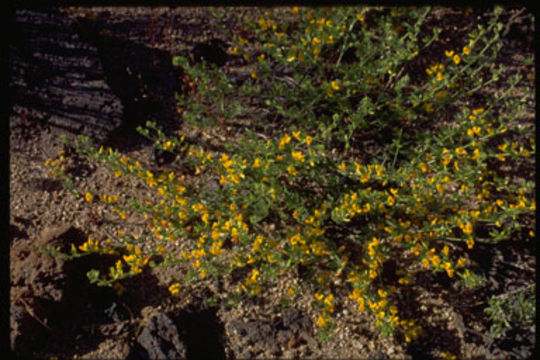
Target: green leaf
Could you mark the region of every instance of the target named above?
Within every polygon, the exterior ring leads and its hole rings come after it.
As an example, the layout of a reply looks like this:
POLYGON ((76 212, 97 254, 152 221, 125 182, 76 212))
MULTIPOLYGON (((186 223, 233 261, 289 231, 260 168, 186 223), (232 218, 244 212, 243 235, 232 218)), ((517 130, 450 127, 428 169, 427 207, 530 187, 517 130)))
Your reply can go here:
POLYGON ((269 211, 269 204, 265 201, 262 199, 258 199, 253 205, 253 214, 250 218, 250 223, 255 224, 259 222, 264 219, 268 215, 269 211))
POLYGON ((406 74, 398 80, 397 81, 394 87, 395 91, 399 92, 407 85, 408 85, 410 79, 409 78, 408 74, 406 74))
POLYGON ((89 279, 90 283, 94 283, 98 282, 99 278, 99 274, 100 274, 99 270, 93 269, 87 272, 87 278, 89 279))

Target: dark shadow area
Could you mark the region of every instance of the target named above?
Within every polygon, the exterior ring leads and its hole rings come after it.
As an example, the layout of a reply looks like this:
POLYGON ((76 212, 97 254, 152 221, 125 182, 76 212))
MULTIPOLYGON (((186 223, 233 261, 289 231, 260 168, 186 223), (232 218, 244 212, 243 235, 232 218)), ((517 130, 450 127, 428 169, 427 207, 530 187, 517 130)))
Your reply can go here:
POLYGON ((157 279, 147 271, 123 282, 124 286, 151 292, 153 296, 143 292, 137 297, 130 297, 128 292, 119 296, 111 287, 99 287, 90 283, 86 273, 93 269, 99 270, 102 275, 109 272, 109 267, 114 265, 119 259, 119 255, 106 255, 92 254, 69 260, 43 253, 41 249, 54 247, 64 253, 68 253, 72 243, 76 248, 87 240, 87 235, 72 226, 58 230, 53 230, 54 235, 50 236, 43 235, 35 241, 20 240, 11 248, 11 326, 12 330, 11 341, 12 349, 17 356, 23 358, 40 358, 60 354, 68 358, 95 351, 102 342, 106 340, 110 330, 117 333, 135 331, 126 323, 145 306, 157 304, 158 299, 163 297, 167 289, 160 289, 157 279))
POLYGON ((224 326, 216 315, 217 309, 204 306, 202 300, 196 305, 191 305, 179 311, 166 314, 158 313, 149 320, 147 325, 137 337, 137 342, 132 348, 128 359, 180 358, 193 360, 198 359, 220 360, 226 358, 225 347, 224 326))
MULTIPOLYGON (((492 296, 504 294, 518 288, 522 288, 534 281, 536 265, 535 261, 536 245, 531 241, 509 241, 496 244, 478 243, 470 250, 463 246, 462 252, 467 254, 471 263, 467 267, 486 281, 475 288, 458 285, 457 279, 450 279, 446 274, 423 271, 418 274, 415 281, 419 288, 405 286, 401 290, 400 313, 404 313, 406 318, 418 319, 419 323, 423 328, 424 335, 416 342, 410 343, 407 353, 415 358, 432 358, 435 350, 445 351, 449 349, 455 349, 454 353, 459 354, 461 338, 468 343, 474 343, 490 352, 491 356, 515 359, 528 358, 535 350, 534 333, 520 328, 518 324, 512 324, 506 336, 489 343, 486 337, 491 325, 484 310, 488 307, 488 301, 492 296), (454 310, 455 316, 450 324, 426 320, 430 317, 437 316, 438 310, 429 305, 430 310, 421 311, 421 305, 426 302, 419 295, 426 291, 431 294, 440 294, 440 298, 454 310), (433 324, 441 325, 435 328, 433 324), (447 325, 454 329, 450 331, 447 325)), ((490 354, 486 353, 476 358, 480 359, 490 354)))
POLYGON ((240 343, 231 344, 235 353, 238 354, 238 358, 245 359, 258 358, 262 356, 264 358, 283 356, 283 349, 293 349, 303 344, 307 344, 312 348, 317 348, 318 346, 312 335, 313 324, 309 317, 304 311, 291 307, 287 307, 282 310, 280 315, 274 316, 270 319, 254 319, 245 321, 243 320, 232 321, 230 325, 240 336, 240 343))
POLYGON ((173 67, 171 55, 167 52, 116 37, 109 31, 103 31, 103 25, 99 20, 82 18, 74 21, 56 8, 31 9, 17 9, 12 23, 13 33, 9 41, 9 51, 11 75, 10 88, 12 102, 11 127, 27 127, 27 123, 51 128, 67 134, 90 136, 93 142, 118 148, 137 149, 150 143, 135 131, 137 126, 153 121, 168 131, 179 127, 180 120, 176 110, 175 92, 182 93, 181 70, 173 67))
POLYGON ((181 122, 176 112, 175 93, 182 93, 182 71, 172 65, 172 57, 168 52, 143 45, 111 35, 104 35, 102 29, 103 25, 97 21, 81 18, 75 23, 75 28, 81 38, 96 47, 103 69, 105 78, 112 91, 120 100, 123 106, 122 124, 110 133, 104 144, 119 148, 134 149, 151 143, 136 131, 137 126, 144 126, 148 120, 155 122, 166 131, 178 128, 181 122))
MULTIPOLYGON (((64 133, 89 135, 94 141, 102 141, 110 131, 120 125, 123 106, 104 80, 103 71, 96 48, 82 41, 72 29, 71 21, 66 14, 61 13, 55 8, 17 9, 12 20, 12 33, 9 38, 10 88, 12 107, 14 115, 22 113, 30 123, 59 130, 64 133)), ((11 116, 12 126, 16 126, 20 116, 11 116)))
MULTIPOLYGON (((402 287, 398 307, 400 318, 407 319, 414 319, 416 325, 422 326, 422 335, 416 340, 413 339, 407 346, 407 355, 411 355, 413 359, 431 359, 436 358, 437 351, 443 352, 453 348, 454 353, 459 354, 461 346, 461 340, 458 332, 455 328, 450 330, 447 323, 443 321, 437 321, 436 318, 440 318, 440 312, 442 309, 440 305, 435 309, 432 303, 428 307, 420 306, 426 302, 421 297, 419 289, 415 289, 412 287, 402 287)), ((405 340, 403 334, 396 334, 402 342, 405 340)), ((432 279, 432 284, 437 284, 437 287, 442 287, 435 282, 440 279, 432 279)), ((430 292, 436 293, 441 290, 430 288, 430 292)), ((423 280, 418 280, 419 285, 423 280)), ((428 276, 433 275, 429 272, 428 276)))
POLYGON ((37 190, 45 191, 50 192, 58 191, 58 190, 62 189, 61 181, 47 178, 42 178, 40 182, 37 187, 37 190))
POLYGON ((199 308, 191 307, 182 311, 175 317, 175 321, 180 324, 180 328, 185 329, 184 336, 184 340, 186 344, 186 354, 188 359, 225 359, 224 344, 224 328, 216 314, 216 309, 206 308, 199 308))
POLYGON ((11 224, 10 225, 9 233, 10 243, 15 239, 18 238, 25 238, 28 236, 25 230, 18 227, 18 226, 11 224))
POLYGON ((218 39, 214 38, 209 41, 205 42, 197 43, 194 47, 192 52, 194 61, 203 61, 209 64, 212 64, 218 67, 221 67, 225 65, 229 58, 229 56, 226 51, 226 43, 218 39))

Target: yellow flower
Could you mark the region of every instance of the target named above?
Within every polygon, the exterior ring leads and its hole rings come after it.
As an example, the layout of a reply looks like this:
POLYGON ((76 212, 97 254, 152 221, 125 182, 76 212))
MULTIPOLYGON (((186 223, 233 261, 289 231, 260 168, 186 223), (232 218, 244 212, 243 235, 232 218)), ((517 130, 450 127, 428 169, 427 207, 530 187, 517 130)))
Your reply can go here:
POLYGON ((358 310, 359 312, 363 312, 365 309, 365 301, 362 297, 358 297, 357 300, 358 306, 358 310))
POLYGON ((470 53, 470 48, 466 46, 464 47, 463 48, 463 52, 465 55, 469 55, 470 53))
POLYGON ((305 158, 302 152, 298 151, 293 151, 291 154, 294 159, 298 161, 303 162, 305 161, 305 158))
POLYGON ((442 250, 442 253, 446 256, 448 256, 449 251, 449 247, 445 245, 442 250))
POLYGON ((453 50, 447 51, 449 50, 445 51, 445 55, 448 57, 450 57, 454 55, 454 51, 453 50))
POLYGON ((334 297, 333 294, 330 294, 325 298, 324 303, 329 306, 332 306, 332 302, 334 297))
POLYGON ((290 175, 294 176, 298 174, 298 172, 293 166, 289 166, 288 168, 287 166, 287 171, 290 175))
POLYGON ((288 293, 289 296, 293 296, 295 293, 294 289, 293 288, 289 288, 288 293))
POLYGON ((312 43, 315 44, 320 44, 321 42, 321 40, 319 38, 315 37, 312 39, 312 43))
POLYGON ((257 168, 261 166, 261 159, 257 157, 254 161, 252 166, 253 168, 257 168))
POLYGON ((325 327, 327 324, 327 320, 323 316, 319 315, 316 325, 320 327, 325 327))
POLYGON ((438 72, 437 75, 437 79, 438 81, 442 81, 444 78, 444 76, 442 72, 438 72))
POLYGON ((296 6, 292 8, 292 14, 294 15, 298 14, 299 10, 300 9, 296 6))
POLYGON ((85 199, 87 202, 91 202, 93 198, 92 193, 91 195, 88 191, 85 195, 85 199))
POLYGON ((409 279, 405 277, 402 277, 398 279, 398 283, 402 285, 406 285, 411 283, 410 279, 409 279))
POLYGON ((467 239, 466 243, 468 248, 471 249, 473 248, 474 244, 475 243, 473 237, 472 239, 471 237, 467 239))
POLYGON ((257 76, 257 74, 256 70, 253 70, 250 75, 254 80, 257 76))
POLYGON ((262 30, 265 31, 267 28, 267 24, 264 18, 260 17, 262 18, 259 18, 258 23, 262 30))
POLYGON ((259 270, 255 269, 252 270, 252 276, 251 274, 250 280, 255 281, 257 281, 257 277, 258 277, 260 273, 259 270))
POLYGON ((457 66, 461 61, 461 59, 458 54, 455 54, 453 57, 453 61, 457 66))
POLYGON ((202 221, 206 224, 208 224, 209 215, 208 213, 204 213, 201 218, 202 221))
POLYGON ((180 285, 179 283, 174 283, 176 284, 173 284, 168 288, 171 294, 174 294, 172 295, 179 293, 180 285))
POLYGON ((290 142, 291 141, 291 137, 287 134, 285 134, 280 141, 278 148, 279 150, 283 150, 284 146, 290 142))
POLYGON ((482 108, 479 108, 475 109, 471 112, 475 115, 477 115, 483 112, 485 110, 482 108))
POLYGON ((342 171, 345 171, 346 169, 346 164, 343 162, 342 162, 338 165, 338 169, 342 171))
POLYGON ((337 80, 335 80, 331 82, 331 86, 333 89, 337 91, 341 89, 340 88, 337 80))
POLYGON ((392 196, 388 196, 387 201, 388 205, 393 206, 395 204, 395 200, 392 196))
POLYGON ((466 223, 463 227, 462 225, 462 230, 464 233, 465 234, 471 234, 473 229, 472 224, 468 222, 469 223, 466 223))
POLYGON ((357 13, 356 18, 359 20, 357 21, 364 22, 365 20, 365 15, 361 13, 357 13))
POLYGON ((163 146, 164 150, 167 150, 172 148, 173 147, 173 143, 171 141, 167 141, 163 146))

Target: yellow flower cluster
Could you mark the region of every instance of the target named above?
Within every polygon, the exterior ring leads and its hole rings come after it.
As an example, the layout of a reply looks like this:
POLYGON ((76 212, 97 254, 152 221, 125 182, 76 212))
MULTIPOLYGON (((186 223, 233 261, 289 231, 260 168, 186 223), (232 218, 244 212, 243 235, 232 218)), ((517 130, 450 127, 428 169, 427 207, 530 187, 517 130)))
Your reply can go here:
POLYGON ((436 74, 443 73, 441 72, 444 71, 445 67, 443 64, 439 63, 438 63, 431 66, 425 70, 428 75, 432 75, 435 74, 439 77, 440 76, 436 74))
POLYGON ((109 195, 106 195, 104 194, 99 196, 100 200, 104 203, 113 203, 117 202, 118 198, 118 196, 114 195, 113 196, 109 195))
POLYGON ((464 234, 468 235, 472 234, 473 230, 473 225, 469 222, 464 223, 460 220, 462 219, 458 219, 457 224, 464 234))
POLYGON ((146 266, 149 261, 151 256, 143 256, 140 248, 131 244, 126 246, 125 250, 129 253, 122 256, 123 260, 130 268, 130 272, 135 275, 142 272, 142 267, 146 266))
POLYGON ((245 176, 242 170, 247 164, 247 160, 243 159, 243 160, 240 164, 236 161, 230 158, 228 154, 223 153, 218 161, 222 167, 220 170, 220 184, 228 184, 232 182, 233 184, 238 185, 245 176), (223 170, 225 171, 223 174, 223 170))
POLYGON ((254 268, 255 269, 252 269, 251 273, 248 274, 244 283, 239 285, 239 290, 242 291, 247 291, 252 295, 261 293, 262 292, 262 288, 260 284, 261 281, 260 272, 258 269, 254 268))
MULTIPOLYGON (((98 241, 94 241, 91 237, 88 237, 87 241, 82 244, 78 247, 79 250, 83 252, 98 252, 100 248, 100 244, 98 241)), ((72 249, 73 251, 74 247, 72 244, 72 249)))
POLYGON ((330 314, 334 312, 334 305, 333 303, 334 299, 334 295, 331 293, 326 296, 320 293, 315 293, 314 296, 317 302, 322 308, 322 313, 318 317, 316 324, 318 327, 325 328, 330 322, 330 314))
MULTIPOLYGON (((259 27, 260 27, 262 31, 266 31, 269 29, 276 30, 277 28, 277 23, 274 21, 268 18, 260 17, 258 21, 259 27)), ((268 17, 269 13, 267 12, 265 12, 265 16, 268 17)))
POLYGON ((412 341, 417 340, 422 333, 423 333, 422 328, 421 326, 417 325, 415 325, 414 320, 401 320, 400 323, 400 327, 403 329, 405 340, 408 343, 412 341))
POLYGON ((441 358, 447 360, 457 360, 457 356, 452 354, 453 353, 448 352, 444 352, 442 353, 441 354, 441 358))
POLYGON ((78 250, 84 253, 95 253, 97 252, 105 254, 116 255, 117 251, 113 249, 110 245, 112 240, 108 239, 102 242, 95 240, 94 241, 91 237, 87 237, 89 238, 82 244, 77 247, 73 244, 71 244, 71 253, 76 255, 78 250))
POLYGON ((51 169, 49 172, 51 176, 57 176, 61 174, 65 171, 67 163, 67 159, 65 158, 65 154, 64 150, 59 150, 58 153, 58 157, 54 159, 50 158, 47 159, 44 164, 46 167, 50 167, 51 169))
POLYGON ((168 287, 169 292, 174 295, 175 294, 179 293, 180 289, 180 285, 179 283, 175 283, 168 287))

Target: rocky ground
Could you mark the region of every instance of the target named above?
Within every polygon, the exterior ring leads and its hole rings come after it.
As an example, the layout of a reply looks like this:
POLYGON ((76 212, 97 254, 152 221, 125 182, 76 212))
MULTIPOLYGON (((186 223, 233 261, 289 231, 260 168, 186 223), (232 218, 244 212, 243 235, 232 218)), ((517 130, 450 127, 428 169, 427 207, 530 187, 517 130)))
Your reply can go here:
MULTIPOLYGON (((255 9, 241 9, 227 13, 218 21, 212 16, 210 8, 114 8, 18 10, 15 15, 16 31, 10 47, 14 101, 10 122, 10 207, 11 339, 13 351, 22 357, 97 358, 181 358, 232 359, 255 358, 404 358, 439 355, 446 350, 470 358, 503 357, 527 358, 534 347, 534 333, 517 334, 523 339, 490 346, 481 339, 487 325, 483 313, 487 294, 527 284, 534 276, 536 250, 527 244, 480 247, 470 255, 486 268, 489 284, 469 293, 458 292, 443 280, 429 273, 405 294, 410 316, 419 320, 427 336, 416 343, 408 344, 398 338, 380 338, 369 318, 362 318, 352 309, 342 308, 338 313, 338 328, 333 341, 324 343, 316 339, 313 329, 314 313, 308 299, 301 298, 294 304, 281 306, 269 291, 265 302, 250 301, 235 309, 210 306, 205 300, 218 289, 214 283, 204 284, 179 297, 171 297, 167 288, 175 276, 173 268, 156 268, 126 282, 126 292, 119 296, 112 289, 90 286, 85 273, 92 268, 107 268, 109 260, 90 256, 68 261, 42 253, 39 248, 53 245, 64 249, 70 243, 81 244, 89 236, 99 239, 110 237, 126 226, 98 205, 90 206, 82 199, 75 198, 50 176, 45 161, 64 149, 59 135, 88 134, 96 144, 111 145, 150 168, 160 167, 152 159, 152 144, 136 134, 134 127, 148 120, 155 120, 175 134, 183 134, 194 141, 213 135, 198 133, 185 127, 176 111, 174 92, 183 92, 181 75, 171 64, 172 55, 194 52, 213 38, 226 50, 234 24, 234 15, 248 15, 255 9), (230 24, 220 30, 217 23, 230 24)), ((107 169, 67 153, 78 188, 95 193, 118 194, 121 200, 150 197, 143 186, 131 180, 118 181, 107 169)), ((506 18, 514 16, 521 21, 507 28, 505 62, 519 64, 519 57, 532 51, 532 34, 526 14, 513 9, 506 18)), ((436 12, 447 23, 460 27, 447 32, 449 42, 453 31, 463 34, 478 15, 475 11, 465 16, 462 10, 436 12)), ((129 219, 129 232, 141 234, 145 225, 140 218, 129 219)), ((297 280, 291 277, 282 277, 283 284, 297 280)), ((232 61, 222 66, 234 68, 232 61)), ((525 73, 531 69, 517 68, 525 73)))

